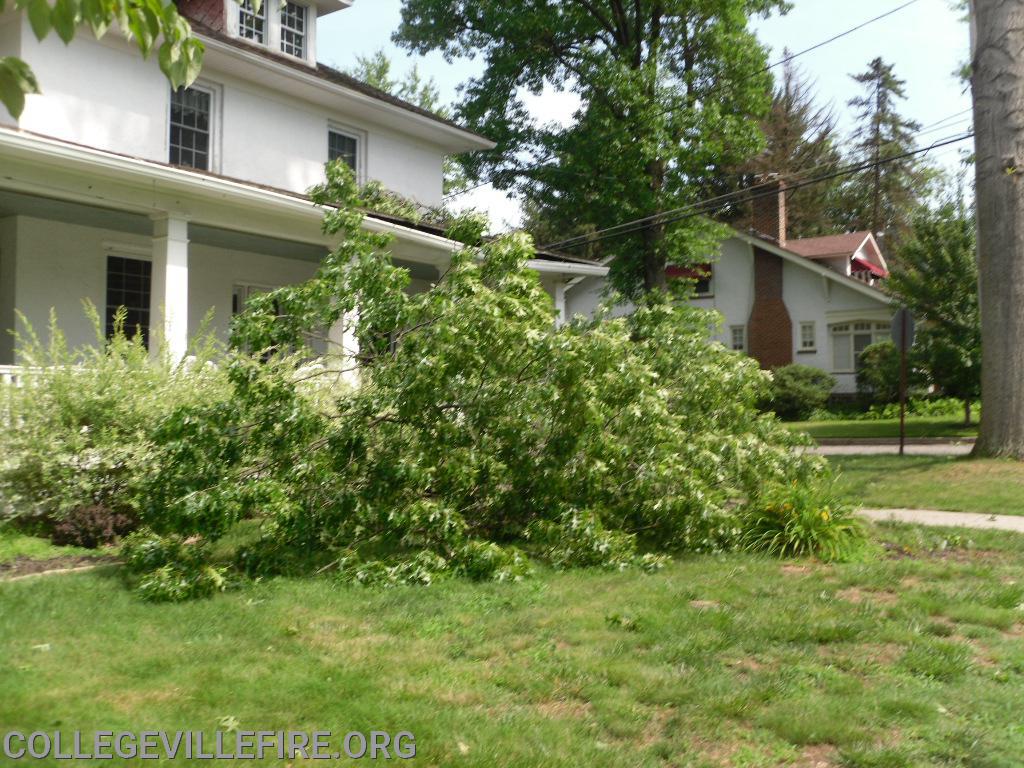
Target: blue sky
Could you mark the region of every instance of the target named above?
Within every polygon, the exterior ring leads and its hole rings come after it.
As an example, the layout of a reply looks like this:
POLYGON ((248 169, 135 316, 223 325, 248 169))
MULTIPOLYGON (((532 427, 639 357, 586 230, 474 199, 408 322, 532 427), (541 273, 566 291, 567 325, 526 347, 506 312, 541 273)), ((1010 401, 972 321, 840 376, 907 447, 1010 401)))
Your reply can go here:
MULTIPOLYGON (((969 125, 970 94, 953 74, 968 57, 968 29, 950 0, 918 0, 914 5, 818 50, 798 58, 797 63, 814 82, 821 103, 832 103, 843 129, 850 126, 850 111, 846 103, 857 91, 849 75, 864 70, 868 62, 877 55, 894 64, 897 75, 906 81, 907 98, 902 112, 933 131, 919 139, 923 145, 959 132, 969 125), (938 121, 955 115, 948 121, 935 126, 938 121)), ((418 62, 422 72, 435 79, 446 101, 456 100, 458 85, 481 70, 479 61, 466 60, 448 64, 438 54, 413 58, 389 40, 400 21, 401 0, 356 0, 352 7, 318 21, 318 54, 322 62, 343 68, 354 66, 357 57, 382 48, 394 59, 399 72, 418 62)), ((781 57, 784 47, 797 52, 901 5, 900 0, 796 0, 788 15, 757 21, 755 27, 761 40, 772 49, 772 61, 781 57)), ((460 198, 459 203, 489 210, 494 227, 503 228, 518 223, 518 204, 500 192, 484 189, 460 198)), ((576 104, 571 94, 546 93, 529 101, 532 113, 543 119, 566 120, 576 104)), ((957 151, 954 147, 935 150, 936 160, 948 164, 956 163, 957 151)))

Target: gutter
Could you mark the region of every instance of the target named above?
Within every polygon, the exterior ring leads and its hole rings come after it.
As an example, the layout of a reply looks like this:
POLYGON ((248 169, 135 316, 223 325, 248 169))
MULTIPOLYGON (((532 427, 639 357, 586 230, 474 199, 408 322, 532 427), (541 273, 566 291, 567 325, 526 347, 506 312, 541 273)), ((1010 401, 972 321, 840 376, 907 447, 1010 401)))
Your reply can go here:
MULTIPOLYGON (((292 214, 306 218, 317 228, 322 218, 321 211, 303 196, 280 190, 255 186, 234 180, 73 144, 0 126, 0 157, 6 153, 37 166, 50 166, 64 171, 77 170, 93 178, 102 177, 131 185, 149 193, 160 191, 231 203, 254 210, 292 214)), ((449 255, 462 245, 444 237, 378 218, 367 212, 363 225, 368 231, 391 234, 405 242, 410 242, 449 255)), ((538 260, 528 262, 528 267, 542 274, 605 276, 607 268, 597 265, 538 260)), ((137 202, 121 202, 122 208, 146 215, 164 211, 137 202)), ((88 196, 110 209, 112 201, 99 197, 92 198, 88 196)), ((323 244, 323 239, 310 238, 309 242, 323 244)), ((0 163, 0 179, 5 177, 0 163)), ((51 192, 52 196, 59 197, 58 192, 51 192)), ((215 222, 210 226, 223 226, 215 222)))

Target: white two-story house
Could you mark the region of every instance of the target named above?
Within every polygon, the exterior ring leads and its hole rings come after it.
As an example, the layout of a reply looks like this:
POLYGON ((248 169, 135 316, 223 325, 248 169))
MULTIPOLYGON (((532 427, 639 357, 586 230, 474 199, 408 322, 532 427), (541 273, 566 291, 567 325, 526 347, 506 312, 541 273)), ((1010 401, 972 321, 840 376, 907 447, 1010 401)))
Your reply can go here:
MULTIPOLYGON (((257 14, 248 0, 179 0, 179 8, 207 48, 201 75, 193 87, 173 92, 154 60, 142 60, 135 46, 114 30, 97 42, 85 27, 67 47, 55 35, 37 42, 25 15, 9 9, 0 16, 0 55, 24 58, 36 73, 43 93, 29 96, 23 114, 16 120, 0 106, 0 365, 16 363, 13 339, 16 311, 23 312, 37 330, 45 330, 49 310, 54 307, 72 347, 93 340, 82 313, 82 299, 90 299, 109 319, 119 306, 127 307, 129 326, 162 331, 173 355, 185 354, 186 342, 212 310, 214 331, 226 337, 231 317, 253 293, 309 278, 332 243, 320 231, 321 214, 304 195, 323 178, 326 161, 343 158, 362 181, 373 180, 426 206, 442 200, 442 162, 447 155, 491 149, 490 140, 317 63, 316 22, 321 16, 346 10, 353 0, 265 1, 257 14)), ((433 230, 388 217, 367 215, 365 227, 394 235, 392 256, 411 271, 414 291, 426 288, 445 267, 455 245, 433 230)), ((546 257, 531 262, 557 304, 564 299, 564 287, 573 280, 605 273, 597 264, 546 257)))

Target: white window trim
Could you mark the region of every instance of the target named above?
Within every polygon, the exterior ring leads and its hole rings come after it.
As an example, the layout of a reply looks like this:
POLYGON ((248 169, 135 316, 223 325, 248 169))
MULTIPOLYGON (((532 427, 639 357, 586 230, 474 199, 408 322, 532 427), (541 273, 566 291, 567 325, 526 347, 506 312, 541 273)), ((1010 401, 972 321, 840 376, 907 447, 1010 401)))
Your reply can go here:
POLYGON ((832 373, 841 374, 856 374, 856 355, 853 337, 859 334, 870 333, 872 337, 871 344, 891 338, 891 323, 886 321, 861 319, 830 323, 828 327, 828 335, 830 347, 831 361, 833 368, 832 373), (849 328, 838 335, 850 336, 850 356, 848 362, 849 368, 835 368, 835 339, 837 334, 835 330, 836 326, 846 326, 849 328), (868 323, 871 327, 871 331, 863 330, 858 331, 854 329, 855 325, 860 323, 868 323), (878 325, 888 325, 886 329, 879 329, 878 325))
POLYGON ((296 57, 281 50, 281 37, 280 0, 263 0, 267 8, 265 26, 264 43, 261 44, 248 38, 241 37, 239 33, 239 4, 234 0, 224 0, 226 29, 228 35, 254 46, 264 48, 271 52, 297 61, 301 61, 312 67, 316 67, 316 31, 318 15, 316 5, 306 2, 293 2, 306 8, 306 23, 304 57, 296 57))
MULTIPOLYGON (((220 173, 221 165, 222 88, 220 85, 203 79, 198 79, 188 88, 206 92, 211 96, 210 117, 210 156, 208 172, 220 173)), ((164 155, 165 161, 169 161, 170 157, 171 89, 168 85, 167 94, 164 139, 164 155)))
POLYGON ((367 132, 333 121, 328 121, 323 143, 324 159, 324 165, 329 161, 328 149, 329 143, 329 134, 333 132, 357 141, 356 158, 356 167, 355 172, 357 183, 361 185, 366 183, 367 177, 366 171, 367 165, 367 132))
POLYGON ((735 351, 738 351, 746 353, 748 348, 747 328, 746 325, 732 325, 729 329, 729 348, 735 351), (737 348, 735 344, 735 335, 737 331, 742 332, 742 346, 737 348))
POLYGON ((815 321, 802 321, 799 325, 799 335, 797 347, 798 353, 803 353, 808 354, 817 352, 817 326, 815 321), (804 346, 804 329, 808 327, 811 329, 812 342, 812 346, 804 346))

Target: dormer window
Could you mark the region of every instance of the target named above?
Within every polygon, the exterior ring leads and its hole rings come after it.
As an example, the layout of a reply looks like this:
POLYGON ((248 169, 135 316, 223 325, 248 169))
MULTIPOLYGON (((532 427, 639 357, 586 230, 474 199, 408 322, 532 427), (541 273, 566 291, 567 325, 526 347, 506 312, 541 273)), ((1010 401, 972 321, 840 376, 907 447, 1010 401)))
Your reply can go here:
POLYGON ((281 6, 280 25, 280 46, 282 52, 299 58, 305 58, 306 42, 306 7, 295 3, 284 1, 281 6))
POLYGON ((259 12, 254 11, 253 0, 243 0, 239 6, 239 24, 238 31, 240 37, 262 44, 266 41, 266 10, 269 0, 264 0, 260 5, 259 12))
POLYGON ((301 61, 312 67, 316 66, 315 44, 316 40, 316 22, 318 10, 315 5, 305 4, 308 0, 223 0, 225 7, 226 30, 229 35, 261 47, 268 51, 289 56, 301 61))

